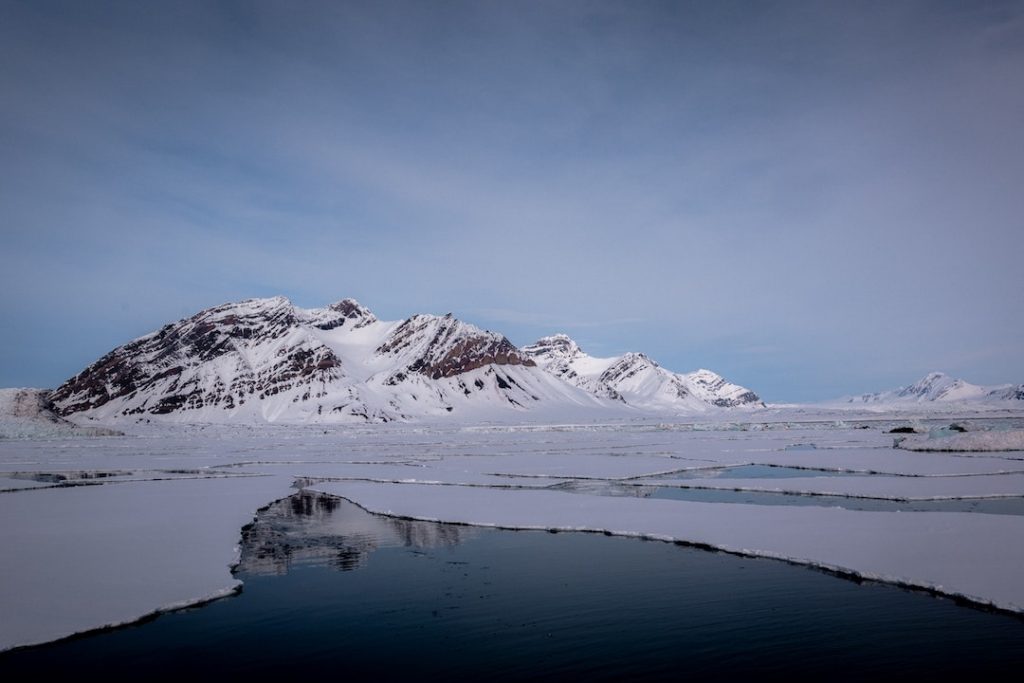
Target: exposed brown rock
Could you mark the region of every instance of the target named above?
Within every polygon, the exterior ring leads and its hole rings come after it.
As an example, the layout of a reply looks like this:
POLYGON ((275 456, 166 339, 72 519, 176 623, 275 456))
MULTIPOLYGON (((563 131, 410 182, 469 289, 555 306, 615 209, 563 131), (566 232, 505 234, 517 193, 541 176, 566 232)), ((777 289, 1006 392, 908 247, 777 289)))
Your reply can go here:
POLYGON ((160 414, 212 405, 234 408, 237 396, 255 394, 272 395, 295 384, 325 380, 339 369, 342 362, 325 346, 305 347, 301 345, 284 348, 278 355, 280 360, 267 368, 253 371, 239 352, 240 346, 280 339, 299 325, 294 307, 284 299, 269 299, 215 307, 170 325, 112 351, 55 390, 50 396, 60 414, 66 415, 99 407, 114 399, 139 393, 150 393, 152 398, 129 412, 160 414), (194 370, 203 364, 226 357, 235 370, 228 386, 218 378, 202 383, 194 370))
POLYGON ((431 316, 415 316, 405 321, 377 351, 382 354, 395 353, 408 349, 417 344, 423 344, 423 349, 417 355, 416 360, 409 364, 407 371, 422 374, 432 379, 449 378, 490 364, 535 366, 535 362, 526 356, 503 336, 486 332, 480 332, 454 319, 450 313, 442 318, 431 316))

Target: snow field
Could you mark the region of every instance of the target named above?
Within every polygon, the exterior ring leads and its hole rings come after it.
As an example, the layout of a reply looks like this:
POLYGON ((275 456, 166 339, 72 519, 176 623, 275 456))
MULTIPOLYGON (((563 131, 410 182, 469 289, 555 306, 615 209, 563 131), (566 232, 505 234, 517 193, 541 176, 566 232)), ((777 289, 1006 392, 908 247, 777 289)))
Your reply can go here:
POLYGON ((433 520, 508 527, 598 531, 691 543, 823 567, 858 576, 920 587, 1008 610, 1024 611, 1024 585, 1016 579, 1024 568, 1024 516, 937 512, 873 512, 819 507, 695 502, 597 495, 601 483, 655 486, 694 486, 905 499, 1024 496, 1024 452, 983 454, 921 453, 892 448, 892 437, 879 428, 855 429, 842 424, 743 425, 640 422, 488 425, 269 426, 137 425, 133 436, 0 442, 0 482, 16 482, 0 489, 0 559, 1 649, 56 639, 73 633, 134 620, 155 612, 229 593, 238 586, 230 571, 242 528, 259 508, 294 491, 293 482, 346 498, 375 512, 433 520), (774 479, 685 478, 743 465, 809 468, 805 477, 774 479), (595 484, 580 494, 557 490, 565 482, 595 484), (862 473, 855 476, 829 476, 839 471, 862 473))

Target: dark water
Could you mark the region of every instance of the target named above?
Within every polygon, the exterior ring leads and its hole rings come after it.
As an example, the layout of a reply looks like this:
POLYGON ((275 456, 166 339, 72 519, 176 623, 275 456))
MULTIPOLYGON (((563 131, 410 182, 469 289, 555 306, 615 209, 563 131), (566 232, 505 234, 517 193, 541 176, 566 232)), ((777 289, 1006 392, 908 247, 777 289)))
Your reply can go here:
POLYGON ((300 495, 274 505, 246 535, 240 575, 246 582, 243 595, 188 611, 165 615, 149 623, 0 656, 0 671, 7 675, 77 675, 101 673, 108 679, 255 677, 446 680, 463 677, 509 680, 562 678, 668 680, 740 675, 767 678, 810 676, 852 680, 871 676, 994 675, 1007 678, 1024 665, 1024 619, 958 606, 951 601, 883 585, 857 583, 780 562, 747 559, 667 544, 586 534, 503 531, 395 520, 368 515, 349 503, 300 495))

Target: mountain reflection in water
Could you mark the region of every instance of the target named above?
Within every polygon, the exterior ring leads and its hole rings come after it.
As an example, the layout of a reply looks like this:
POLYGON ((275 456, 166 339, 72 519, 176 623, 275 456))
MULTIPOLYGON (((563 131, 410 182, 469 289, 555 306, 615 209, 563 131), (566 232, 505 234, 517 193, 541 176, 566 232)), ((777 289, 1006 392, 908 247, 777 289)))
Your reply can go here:
POLYGON ((341 571, 349 571, 364 566, 370 553, 382 547, 401 547, 425 549, 456 546, 480 533, 471 527, 371 515, 356 505, 343 499, 309 491, 303 491, 274 503, 260 512, 254 522, 243 530, 240 562, 235 573, 254 575, 284 575, 295 564, 309 564, 325 566, 341 571))

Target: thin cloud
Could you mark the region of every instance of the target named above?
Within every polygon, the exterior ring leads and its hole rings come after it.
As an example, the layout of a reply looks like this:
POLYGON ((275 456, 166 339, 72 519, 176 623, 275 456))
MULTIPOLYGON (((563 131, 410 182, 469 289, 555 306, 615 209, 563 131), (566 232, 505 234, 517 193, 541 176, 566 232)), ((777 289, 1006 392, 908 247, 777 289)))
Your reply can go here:
POLYGON ((1 278, 11 296, 0 305, 6 324, 0 332, 1 384, 53 384, 120 341, 200 307, 236 298, 281 293, 309 307, 353 295, 385 318, 448 310, 524 342, 555 331, 593 331, 594 348, 642 350, 673 368, 709 367, 776 399, 824 397, 861 391, 863 382, 904 385, 907 367, 956 371, 977 382, 1024 381, 1024 358, 1003 340, 1024 338, 1024 320, 1014 314, 1024 282, 1017 255, 1024 251, 1023 212, 1024 120, 1024 11, 1018 4, 790 3, 753 7, 746 3, 481 3, 369 5, 252 3, 231 12, 208 2, 142 8, 130 5, 9 3, 0 10, 0 83, 6 96, 0 126, 5 151, 0 161, 1 278))

